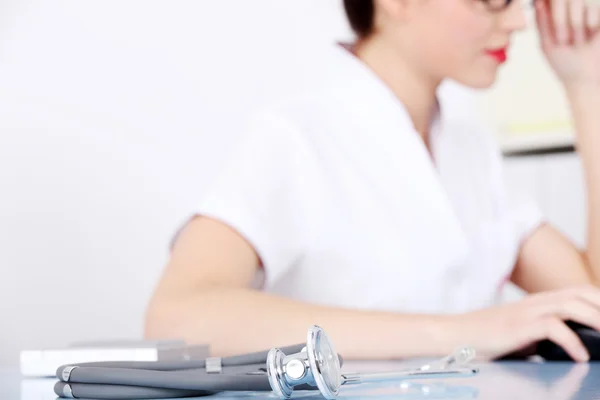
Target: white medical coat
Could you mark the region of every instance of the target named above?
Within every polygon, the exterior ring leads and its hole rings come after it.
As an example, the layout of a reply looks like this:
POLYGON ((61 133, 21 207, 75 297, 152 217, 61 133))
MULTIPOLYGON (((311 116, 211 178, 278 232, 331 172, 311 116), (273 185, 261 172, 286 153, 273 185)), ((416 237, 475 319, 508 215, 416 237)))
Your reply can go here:
POLYGON ((422 313, 443 313, 462 312, 491 305, 513 269, 521 242, 543 221, 539 210, 531 204, 513 202, 504 185, 501 155, 490 132, 478 124, 445 114, 443 99, 430 133, 431 155, 416 131, 406 110, 390 90, 369 68, 339 45, 334 45, 326 60, 321 60, 323 71, 310 87, 252 115, 243 138, 210 188, 198 202, 194 212, 218 219, 232 227, 250 242, 262 260, 264 275, 262 290, 317 304, 364 309, 422 313))

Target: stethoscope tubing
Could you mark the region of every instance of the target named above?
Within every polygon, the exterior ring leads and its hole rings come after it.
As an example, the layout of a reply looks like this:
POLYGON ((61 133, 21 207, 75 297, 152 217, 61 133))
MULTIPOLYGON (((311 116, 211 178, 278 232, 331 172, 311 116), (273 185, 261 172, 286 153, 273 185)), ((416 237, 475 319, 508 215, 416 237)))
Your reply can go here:
MULTIPOLYGON (((207 373, 206 360, 143 362, 90 362, 62 366, 56 371, 59 382, 55 383, 54 391, 59 397, 86 399, 156 399, 206 396, 225 391, 256 391, 263 392, 272 390, 265 369, 268 350, 219 359, 222 370, 218 373, 207 373)), ((305 347, 305 343, 282 348, 291 353, 299 352, 305 347)), ((304 385, 303 390, 315 390, 315 387, 304 385)))
POLYGON ((89 399, 124 400, 169 399, 173 398, 202 397, 215 394, 216 392, 173 389, 142 387, 112 385, 82 384, 71 384, 59 381, 55 385, 54 390, 57 395, 64 398, 89 399))
MULTIPOLYGON (((79 370, 75 368, 71 373, 71 378, 69 382, 59 381, 53 389, 58 396, 65 397, 99 399, 147 399, 166 398, 199 397, 226 391, 270 392, 272 389, 266 375, 230 374, 209 374, 197 371, 148 371, 91 367, 79 370)), ((303 384, 298 390, 315 390, 317 388, 303 384)))
POLYGON ((218 391, 261 391, 270 390, 270 386, 266 375, 228 374, 209 374, 197 371, 155 371, 131 369, 120 369, 96 367, 88 367, 84 368, 75 368, 72 372, 68 383, 133 386, 144 387, 158 387, 172 389, 218 391))

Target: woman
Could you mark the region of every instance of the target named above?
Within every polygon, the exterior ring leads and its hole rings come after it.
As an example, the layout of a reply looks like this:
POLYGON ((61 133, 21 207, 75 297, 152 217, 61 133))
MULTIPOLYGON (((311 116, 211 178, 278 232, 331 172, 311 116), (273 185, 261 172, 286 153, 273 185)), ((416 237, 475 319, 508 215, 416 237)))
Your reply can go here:
POLYGON ((548 338, 557 342, 577 361, 588 360, 587 350, 563 321, 574 320, 600 330, 600 158, 594 156, 600 152, 600 62, 599 9, 577 0, 538 1, 535 5, 542 49, 565 90, 573 112, 577 143, 585 167, 589 206, 589 241, 586 251, 580 251, 543 220, 535 208, 512 201, 502 185, 501 158, 490 135, 476 125, 448 117, 437 93, 441 83, 449 79, 477 89, 491 86, 505 57, 512 33, 525 27, 524 12, 518 1, 502 0, 345 0, 345 9, 357 37, 356 43, 334 46, 328 58, 320 61, 321 75, 302 93, 254 115, 242 143, 231 158, 228 169, 219 176, 174 244, 172 257, 149 306, 146 330, 147 337, 182 337, 191 342, 209 343, 216 355, 240 353, 303 341, 308 325, 324 326, 346 359, 369 359, 443 355, 464 342, 474 346, 485 358, 494 359, 548 338), (495 305, 497 293, 508 278, 531 295, 507 305, 495 305))

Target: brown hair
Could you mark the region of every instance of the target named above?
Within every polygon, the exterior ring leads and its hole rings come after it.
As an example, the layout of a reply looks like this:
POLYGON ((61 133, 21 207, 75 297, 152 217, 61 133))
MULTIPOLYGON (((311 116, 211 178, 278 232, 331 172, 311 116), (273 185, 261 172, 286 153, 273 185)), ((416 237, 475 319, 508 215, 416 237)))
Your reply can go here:
POLYGON ((344 0, 344 5, 346 14, 351 27, 355 33, 357 35, 361 38, 367 37, 372 33, 374 26, 374 21, 375 7, 374 0, 344 0))

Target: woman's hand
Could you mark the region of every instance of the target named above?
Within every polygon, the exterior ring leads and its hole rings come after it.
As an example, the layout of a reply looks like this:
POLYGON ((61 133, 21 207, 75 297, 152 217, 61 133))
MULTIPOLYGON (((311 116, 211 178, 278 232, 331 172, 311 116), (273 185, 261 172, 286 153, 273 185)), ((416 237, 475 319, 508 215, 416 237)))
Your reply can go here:
POLYGON ((542 49, 550 65, 565 87, 585 85, 600 85, 600 3, 592 4, 585 0, 536 0, 536 20, 542 49))
POLYGON ((552 292, 545 292, 529 296, 521 301, 475 312, 464 314, 452 319, 455 324, 452 332, 459 335, 461 341, 475 348, 479 356, 489 360, 522 350, 540 341, 548 339, 560 346, 576 361, 587 361, 590 356, 578 336, 563 322, 569 320, 583 324, 600 331, 600 290, 592 286, 583 286, 552 292))

